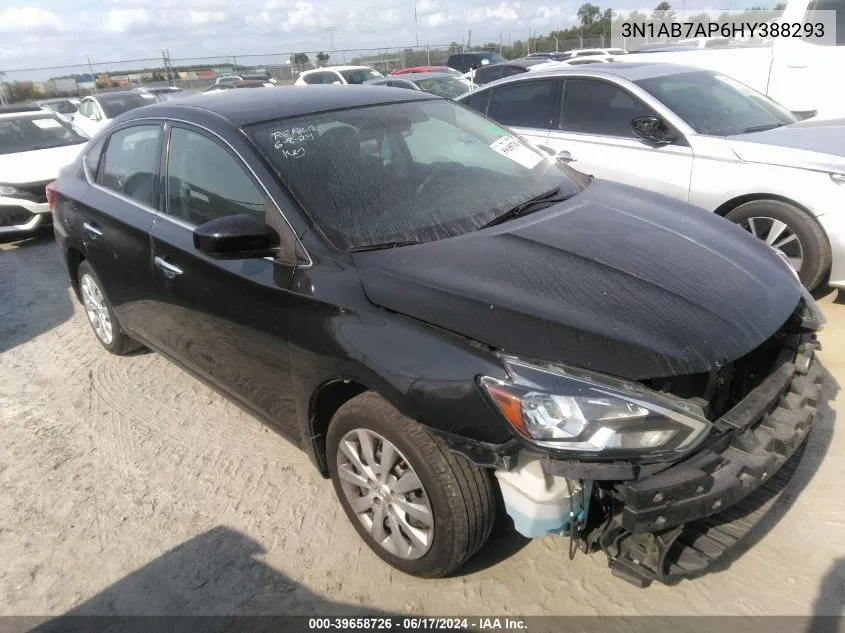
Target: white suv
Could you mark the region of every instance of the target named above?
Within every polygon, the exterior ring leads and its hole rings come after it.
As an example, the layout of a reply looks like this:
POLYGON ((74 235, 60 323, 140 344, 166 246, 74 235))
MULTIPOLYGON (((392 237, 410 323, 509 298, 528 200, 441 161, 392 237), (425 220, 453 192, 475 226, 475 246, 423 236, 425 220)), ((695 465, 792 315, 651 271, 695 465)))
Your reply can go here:
POLYGON ((0 235, 32 232, 52 222, 47 196, 46 186, 56 178, 60 169, 74 160, 87 140, 56 113, 34 106, 13 106, 0 109, 0 235))

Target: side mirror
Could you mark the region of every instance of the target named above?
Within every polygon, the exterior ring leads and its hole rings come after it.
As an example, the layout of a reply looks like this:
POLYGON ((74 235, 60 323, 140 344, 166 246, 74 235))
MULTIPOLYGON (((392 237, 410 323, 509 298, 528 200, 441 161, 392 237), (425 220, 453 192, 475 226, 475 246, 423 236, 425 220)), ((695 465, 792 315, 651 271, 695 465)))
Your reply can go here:
POLYGON ((212 257, 223 259, 245 259, 277 256, 281 240, 275 231, 251 215, 245 214, 238 214, 208 221, 193 230, 193 239, 195 248, 212 257))
POLYGON ((649 115, 635 118, 631 122, 632 130, 637 137, 647 142, 657 145, 663 145, 670 144, 676 140, 677 136, 671 132, 665 122, 658 116, 649 115))
POLYGON ((338 80, 336 80, 331 83, 334 85, 342 85, 342 82, 338 80))

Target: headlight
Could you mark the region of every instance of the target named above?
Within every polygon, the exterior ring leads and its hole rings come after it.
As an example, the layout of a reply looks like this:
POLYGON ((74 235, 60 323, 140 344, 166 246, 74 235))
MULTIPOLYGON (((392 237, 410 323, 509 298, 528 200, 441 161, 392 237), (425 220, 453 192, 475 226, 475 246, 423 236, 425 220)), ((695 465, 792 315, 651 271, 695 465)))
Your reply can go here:
POLYGON ((838 184, 845 184, 845 174, 834 173, 830 173, 830 178, 835 182, 838 184))
POLYGON ((7 196, 15 196, 20 195, 24 193, 12 186, 0 184, 0 195, 7 196))
POLYGON ((479 383, 502 414, 520 435, 540 446, 587 456, 606 458, 658 459, 689 452, 704 438, 711 427, 701 408, 686 401, 652 391, 641 385, 557 365, 528 363, 512 357, 502 357, 510 374, 509 380, 504 381, 485 376, 479 377, 479 383))

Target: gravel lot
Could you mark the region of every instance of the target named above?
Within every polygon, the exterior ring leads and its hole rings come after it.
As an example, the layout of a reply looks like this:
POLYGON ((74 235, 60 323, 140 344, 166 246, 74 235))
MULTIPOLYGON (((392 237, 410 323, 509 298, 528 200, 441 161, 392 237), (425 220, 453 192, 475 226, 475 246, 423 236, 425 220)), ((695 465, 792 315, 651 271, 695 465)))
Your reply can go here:
POLYGON ((567 560, 567 539, 524 542, 503 525, 475 562, 460 575, 442 581, 422 581, 394 572, 368 551, 347 522, 327 480, 321 479, 305 456, 243 412, 155 353, 116 358, 100 348, 71 292, 53 240, 49 237, 0 246, 0 557, 0 614, 56 615, 65 613, 178 614, 339 613, 362 609, 431 614, 845 614, 845 435, 833 425, 845 410, 845 400, 836 381, 845 382, 845 293, 830 293, 821 300, 828 319, 821 358, 831 377, 803 462, 787 493, 752 537, 750 547, 725 570, 671 587, 656 585, 642 591, 611 576, 601 555, 567 560))

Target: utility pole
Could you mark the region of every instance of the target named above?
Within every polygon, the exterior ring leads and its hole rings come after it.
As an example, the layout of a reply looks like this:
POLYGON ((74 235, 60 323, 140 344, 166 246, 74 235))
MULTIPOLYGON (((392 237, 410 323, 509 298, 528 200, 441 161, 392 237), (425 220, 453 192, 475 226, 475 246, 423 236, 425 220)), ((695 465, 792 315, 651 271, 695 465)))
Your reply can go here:
POLYGON ((91 64, 90 57, 86 55, 86 59, 88 64, 89 71, 93 81, 93 85, 92 92, 97 95, 96 77, 94 75, 93 69, 91 64))
POLYGON ((427 41, 426 45, 427 59, 427 65, 431 67, 430 48, 429 44, 427 41))
POLYGON ((503 46, 503 30, 504 29, 500 28, 500 44, 499 53, 502 54, 503 46))
POLYGON ((419 35, 418 20, 417 7, 416 0, 414 0, 414 18, 415 24, 416 42, 416 46, 419 47, 419 35))
POLYGON ((232 57, 233 61, 233 72, 236 73, 237 71, 237 61, 236 56, 233 55, 232 57))
POLYGON ((468 50, 471 49, 471 37, 472 33, 470 28, 468 31, 467 44, 467 46, 466 44, 468 50))
POLYGON ((161 50, 165 77, 168 85, 172 85, 171 82, 170 72, 168 67, 168 63, 167 54, 165 50, 161 50))

